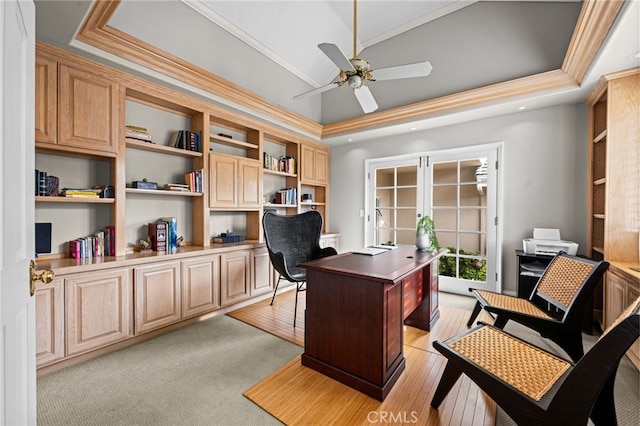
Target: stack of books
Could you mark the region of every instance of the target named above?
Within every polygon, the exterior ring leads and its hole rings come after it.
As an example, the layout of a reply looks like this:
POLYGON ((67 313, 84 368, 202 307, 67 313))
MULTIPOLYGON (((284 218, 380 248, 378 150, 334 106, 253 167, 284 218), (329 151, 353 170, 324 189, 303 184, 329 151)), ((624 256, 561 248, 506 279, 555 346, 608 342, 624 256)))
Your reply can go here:
POLYGON ((165 190, 183 192, 191 192, 189 185, 185 184, 171 183, 169 183, 164 185, 163 189, 165 190))
POLYGON ((88 198, 98 198, 103 189, 86 189, 66 188, 62 188, 61 195, 65 197, 88 198))
POLYGON ((153 143, 149 132, 146 128, 137 126, 130 125, 126 125, 125 133, 125 137, 129 139, 134 139, 143 141, 153 143))

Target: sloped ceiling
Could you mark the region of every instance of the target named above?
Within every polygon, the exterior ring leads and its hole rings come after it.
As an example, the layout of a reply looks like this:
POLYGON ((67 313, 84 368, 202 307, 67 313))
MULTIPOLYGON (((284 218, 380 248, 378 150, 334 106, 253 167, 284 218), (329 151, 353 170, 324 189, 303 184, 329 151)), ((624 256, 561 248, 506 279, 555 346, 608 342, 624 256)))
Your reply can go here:
MULTIPOLYGON (((191 82, 188 77, 175 73, 176 64, 225 80, 212 82, 233 91, 231 98, 217 95, 211 83, 203 82, 199 89, 212 92, 212 100, 296 127, 295 123, 304 123, 302 133, 323 136, 323 141, 338 142, 346 135, 415 119, 407 110, 416 110, 426 118, 451 114, 449 110, 435 108, 436 114, 429 115, 427 105, 454 96, 458 111, 501 103, 512 94, 518 102, 535 92, 537 97, 553 88, 578 89, 587 67, 578 66, 579 76, 561 70, 571 53, 572 39, 580 29, 580 18, 585 12, 582 2, 470 1, 394 1, 358 0, 357 53, 377 68, 427 60, 435 67, 429 77, 372 83, 371 88, 381 110, 364 118, 350 89, 341 87, 311 99, 294 101, 292 96, 331 81, 339 71, 315 46, 322 42, 336 43, 349 58, 353 52, 353 3, 349 1, 216 1, 127 1, 109 3, 101 16, 92 16, 93 1, 36 1, 37 38, 47 43, 108 62, 114 62, 143 74, 191 82), (529 76, 546 82, 537 90, 522 89, 527 85, 510 86, 503 83, 525 79, 529 76), (150 59, 142 60, 139 45, 152 57, 171 56, 173 62, 166 66, 150 59), (465 105, 459 94, 470 93, 469 100, 478 89, 484 90, 480 101, 465 105), (398 111, 403 111, 403 119, 388 119, 398 111), (255 96, 259 98, 257 102, 244 101, 255 96), (104 43, 104 33, 113 38, 104 43), (491 92, 501 93, 492 100, 491 92)), ((622 42, 616 42, 616 55, 626 57, 610 66, 632 67, 640 60, 633 55, 640 50, 637 34, 637 1, 626 4, 622 42)), ((593 24, 608 28, 616 15, 602 13, 591 19, 589 31, 599 33, 593 24)), ((584 100, 586 94, 574 95, 561 102, 584 100)), ((597 50, 604 36, 591 41, 597 50)), ((598 77, 590 77, 589 85, 598 77)))

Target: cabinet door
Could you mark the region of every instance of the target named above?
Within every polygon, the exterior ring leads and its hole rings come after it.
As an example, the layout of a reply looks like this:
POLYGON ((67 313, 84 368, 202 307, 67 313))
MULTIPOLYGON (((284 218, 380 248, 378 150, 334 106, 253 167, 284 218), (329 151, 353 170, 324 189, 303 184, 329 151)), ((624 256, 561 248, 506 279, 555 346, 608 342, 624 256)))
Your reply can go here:
POLYGON ((220 260, 218 255, 185 260, 181 262, 182 288, 182 317, 185 318, 208 312, 220 307, 220 260))
POLYGON ((221 254, 220 256, 221 266, 221 303, 223 307, 246 299, 250 296, 250 256, 251 254, 249 250, 240 250, 221 254))
POLYGON ((131 334, 131 269, 115 269, 68 276, 65 280, 66 322, 66 343, 67 355, 72 355, 84 352, 128 338, 131 334))
POLYGON ((45 143, 55 144, 57 140, 57 62, 36 55, 35 86, 35 141, 45 143))
POLYGON ((318 184, 328 184, 328 152, 321 150, 317 149, 315 152, 315 182, 318 184))
POLYGON ((36 323, 36 363, 37 367, 44 365, 63 358, 65 354, 64 347, 64 280, 61 278, 57 278, 47 285, 41 282, 36 283, 35 301, 36 323))
POLYGON ((147 332, 176 322, 181 319, 180 284, 180 278, 179 273, 180 263, 175 261, 134 268, 135 314, 135 334, 147 332))
POLYGON ((117 119, 118 115, 119 87, 117 83, 99 75, 61 65, 59 69, 59 93, 58 114, 59 120, 58 127, 59 133, 58 144, 98 151, 117 152, 118 126, 117 119))
MULTIPOLYGON (((640 339, 637 339, 631 347, 627 353, 627 354, 632 361, 636 367, 640 369, 640 339)), ((627 288, 627 302, 625 305, 625 309, 639 297, 640 297, 640 290, 637 283, 636 284, 628 283, 627 288)))
POLYGON ((274 275, 273 270, 269 256, 268 251, 266 247, 261 247, 252 250, 252 265, 251 296, 255 296, 267 293, 273 291, 274 281, 274 275))
POLYGON ((605 327, 609 327, 618 316, 623 312, 626 307, 626 282, 620 277, 610 272, 606 272, 606 281, 604 299, 605 297, 605 314, 604 323, 605 327))
POLYGON ((210 154, 210 161, 209 196, 211 208, 226 207, 237 207, 237 190, 238 160, 232 157, 214 154, 210 154))
POLYGON ((260 208, 262 196, 261 173, 261 166, 260 161, 240 159, 238 162, 238 207, 249 208, 260 208))
POLYGON ((302 182, 315 183, 315 160, 315 148, 308 146, 302 145, 301 148, 300 174, 300 178, 302 182))

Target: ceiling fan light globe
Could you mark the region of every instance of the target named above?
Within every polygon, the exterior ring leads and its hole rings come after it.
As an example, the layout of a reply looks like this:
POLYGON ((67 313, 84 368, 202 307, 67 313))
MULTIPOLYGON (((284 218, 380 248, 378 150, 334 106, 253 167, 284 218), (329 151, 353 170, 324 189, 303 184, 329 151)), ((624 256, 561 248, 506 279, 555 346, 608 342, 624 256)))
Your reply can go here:
POLYGON ((362 80, 360 76, 356 75, 349 76, 348 83, 351 88, 356 89, 362 86, 362 80))

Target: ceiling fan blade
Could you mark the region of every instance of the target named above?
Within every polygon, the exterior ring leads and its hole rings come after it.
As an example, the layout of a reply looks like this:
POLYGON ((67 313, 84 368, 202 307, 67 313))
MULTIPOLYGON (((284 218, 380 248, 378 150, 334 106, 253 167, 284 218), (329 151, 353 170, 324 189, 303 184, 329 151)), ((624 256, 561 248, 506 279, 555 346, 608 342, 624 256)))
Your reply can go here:
POLYGON ((374 70, 372 80, 384 80, 399 79, 419 77, 424 77, 429 75, 433 68, 429 62, 426 61, 417 63, 390 67, 374 70))
POLYGON ((351 63, 342 52, 335 44, 327 43, 322 43, 318 45, 318 46, 333 63, 342 71, 356 71, 351 63))
POLYGON ((308 97, 311 96, 325 92, 339 86, 339 82, 333 82, 331 83, 311 90, 295 96, 292 98, 295 100, 308 97))
POLYGON ((354 93, 364 112, 365 113, 369 113, 374 111, 379 108, 369 89, 365 84, 356 89, 354 89, 354 93))

